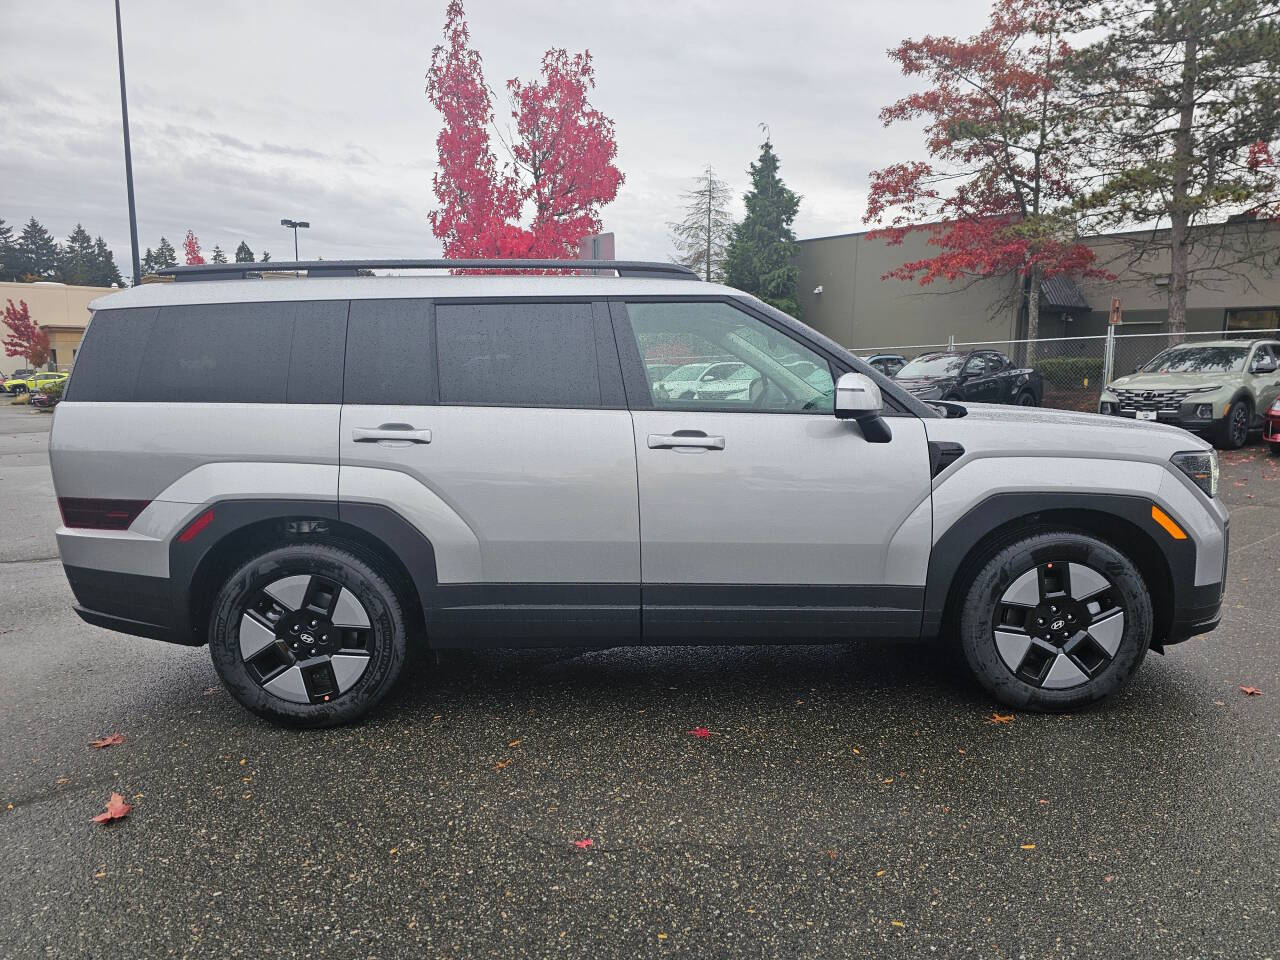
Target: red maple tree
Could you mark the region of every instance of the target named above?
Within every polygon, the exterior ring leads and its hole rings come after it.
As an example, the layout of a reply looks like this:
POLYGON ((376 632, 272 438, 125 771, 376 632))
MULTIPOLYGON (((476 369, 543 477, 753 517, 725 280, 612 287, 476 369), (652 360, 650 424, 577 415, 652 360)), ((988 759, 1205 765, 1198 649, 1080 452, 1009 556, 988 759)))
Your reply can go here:
POLYGON ((9 332, 4 339, 3 344, 7 356, 24 358, 34 367, 40 367, 46 364, 49 358, 50 345, 48 333, 40 328, 31 318, 27 304, 20 300, 17 306, 9 298, 3 313, 3 321, 9 332))
POLYGON ((573 258, 581 238, 601 231, 600 208, 614 199, 624 177, 614 163, 617 151, 613 121, 590 104, 588 97, 596 82, 589 52, 571 55, 562 49, 549 49, 542 58, 541 79, 527 84, 515 78, 507 83, 514 129, 510 163, 500 166, 492 148, 489 129, 494 121, 491 93, 484 79, 481 56, 471 45, 462 0, 452 0, 447 7, 443 44, 433 49, 425 93, 444 121, 437 139, 438 169, 432 180, 439 206, 428 214, 434 235, 443 241, 445 257, 573 258), (520 225, 524 212, 529 214, 528 226, 520 225))
POLYGON ((1040 281, 1051 275, 1108 276, 1093 265, 1094 253, 1078 240, 1070 207, 1075 191, 1071 177, 1070 106, 1063 91, 1064 64, 1070 53, 1061 4, 1051 0, 995 0, 988 27, 972 38, 929 37, 905 41, 889 53, 906 75, 924 78, 932 85, 881 110, 883 124, 925 121, 927 159, 898 163, 873 172, 865 221, 882 225, 870 234, 898 246, 912 229, 925 229, 937 254, 902 264, 884 276, 927 284, 939 278, 950 281, 1017 275, 1020 279, 1019 296, 1027 308, 1027 337, 1037 337, 1040 281))
POLYGON ((188 265, 201 265, 207 263, 201 252, 199 239, 196 236, 193 231, 189 229, 186 234, 184 242, 185 263, 188 265))

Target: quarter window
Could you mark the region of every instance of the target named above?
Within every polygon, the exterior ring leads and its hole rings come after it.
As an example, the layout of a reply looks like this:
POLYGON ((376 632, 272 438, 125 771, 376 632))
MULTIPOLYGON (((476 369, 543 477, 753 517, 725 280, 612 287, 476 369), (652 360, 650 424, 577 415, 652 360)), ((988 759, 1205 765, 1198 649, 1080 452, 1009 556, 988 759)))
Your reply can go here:
POLYGON ((627 304, 627 314, 645 370, 645 378, 653 407, 675 409, 715 409, 826 413, 833 411, 834 386, 829 363, 819 354, 753 316, 723 302, 652 302, 627 304))

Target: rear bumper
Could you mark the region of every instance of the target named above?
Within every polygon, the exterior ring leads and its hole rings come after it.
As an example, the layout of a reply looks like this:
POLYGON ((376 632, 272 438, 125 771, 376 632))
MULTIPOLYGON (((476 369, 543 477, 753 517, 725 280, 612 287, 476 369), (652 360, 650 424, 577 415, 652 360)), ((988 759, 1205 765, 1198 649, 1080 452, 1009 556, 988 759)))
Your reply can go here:
POLYGON ((200 645, 201 641, 194 637, 190 631, 181 628, 184 620, 183 605, 177 602, 169 579, 65 565, 64 569, 76 600, 75 611, 86 622, 118 632, 187 645, 200 645))

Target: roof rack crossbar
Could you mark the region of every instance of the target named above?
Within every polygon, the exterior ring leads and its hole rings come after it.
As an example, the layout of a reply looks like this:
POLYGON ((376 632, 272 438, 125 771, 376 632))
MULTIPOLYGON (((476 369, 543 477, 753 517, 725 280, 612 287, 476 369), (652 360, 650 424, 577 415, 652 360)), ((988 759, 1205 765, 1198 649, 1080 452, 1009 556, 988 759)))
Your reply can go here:
POLYGON ((362 270, 411 270, 433 269, 499 271, 547 270, 616 272, 618 277, 649 277, 669 279, 698 280, 698 274, 687 266, 667 263, 638 261, 526 259, 393 259, 389 260, 331 260, 253 263, 233 263, 167 267, 154 272, 161 276, 171 276, 178 281, 200 281, 234 279, 244 279, 264 273, 305 272, 311 277, 355 276, 362 270))

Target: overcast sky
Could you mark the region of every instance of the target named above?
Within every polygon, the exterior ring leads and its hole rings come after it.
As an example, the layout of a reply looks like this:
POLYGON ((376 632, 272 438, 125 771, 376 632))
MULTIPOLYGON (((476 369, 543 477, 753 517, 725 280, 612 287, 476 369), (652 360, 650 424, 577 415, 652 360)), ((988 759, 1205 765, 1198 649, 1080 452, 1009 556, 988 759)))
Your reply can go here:
MULTIPOLYGON (((222 0, 212 4, 122 0, 140 243, 145 250, 165 235, 178 247, 187 228, 195 229, 207 253, 218 243, 230 254, 241 239, 281 260, 292 256, 290 233, 278 225, 282 216, 312 221, 300 240, 302 257, 438 256, 439 248, 427 225, 438 119, 422 92, 431 49, 440 40, 445 0, 341 2, 334 0, 222 0)), ((500 90, 510 77, 532 78, 545 48, 590 49, 597 70, 596 106, 615 120, 625 186, 604 212, 605 227, 616 232, 618 257, 667 259, 671 252, 666 223, 679 215, 679 193, 708 161, 740 196, 761 138, 758 123, 768 123, 787 183, 804 197, 796 227, 800 238, 860 230, 869 169, 919 152, 919 130, 880 127, 877 111, 910 88, 884 54, 907 35, 977 32, 987 15, 984 0, 773 2, 686 0, 678 3, 470 0, 467 15, 491 86, 500 90)), ((61 240, 77 222, 106 237, 126 275, 130 258, 111 0, 0 1, 0 218, 19 226, 34 214, 61 240)))

